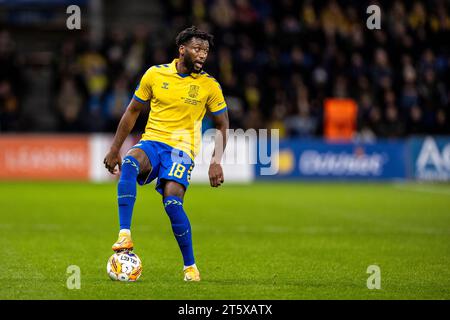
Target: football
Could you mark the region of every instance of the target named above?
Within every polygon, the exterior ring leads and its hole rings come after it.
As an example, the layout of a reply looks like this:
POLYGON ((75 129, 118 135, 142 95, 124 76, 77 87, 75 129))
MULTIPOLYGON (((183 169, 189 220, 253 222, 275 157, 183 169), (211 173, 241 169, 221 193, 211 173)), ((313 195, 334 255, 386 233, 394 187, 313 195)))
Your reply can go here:
POLYGON ((137 280, 140 276, 142 272, 142 264, 140 258, 135 254, 131 252, 126 251, 114 253, 109 259, 107 265, 107 272, 109 276, 112 280, 115 280, 127 282, 133 282, 137 280))

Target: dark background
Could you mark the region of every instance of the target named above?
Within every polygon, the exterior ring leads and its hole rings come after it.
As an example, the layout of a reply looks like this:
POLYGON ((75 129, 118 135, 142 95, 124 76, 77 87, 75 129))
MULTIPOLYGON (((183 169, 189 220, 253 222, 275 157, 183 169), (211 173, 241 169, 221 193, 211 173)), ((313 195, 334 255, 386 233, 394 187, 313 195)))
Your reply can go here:
MULTIPOLYGON (((215 35, 215 43, 205 67, 221 84, 228 103, 232 128, 279 128, 282 137, 321 137, 323 133, 323 100, 328 97, 348 97, 356 100, 358 107, 357 137, 364 141, 372 141, 378 138, 397 138, 417 134, 450 134, 449 116, 450 50, 450 1, 294 1, 206 0, 184 1, 178 0, 156 1, 130 0, 124 1, 2 0, 0 6, 0 132, 113 132, 142 74, 152 65, 169 62, 178 54, 173 39, 184 28, 194 25, 215 35), (68 30, 66 26, 66 9, 71 3, 81 7, 81 30, 68 30), (380 5, 382 18, 381 30, 370 30, 366 27, 367 5, 380 5)), ((142 131, 146 118, 143 113, 134 131, 142 131)), ((211 125, 206 118, 204 128, 211 125)))

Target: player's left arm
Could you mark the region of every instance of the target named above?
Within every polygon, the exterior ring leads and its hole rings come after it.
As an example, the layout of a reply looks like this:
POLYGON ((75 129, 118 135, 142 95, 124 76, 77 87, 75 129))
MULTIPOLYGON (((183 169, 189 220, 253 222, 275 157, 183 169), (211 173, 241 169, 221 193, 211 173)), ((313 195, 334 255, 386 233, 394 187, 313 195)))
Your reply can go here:
POLYGON ((212 187, 217 187, 221 185, 224 181, 224 177, 222 167, 220 163, 227 143, 229 123, 228 114, 227 110, 216 115, 213 114, 213 120, 217 129, 215 139, 215 146, 212 157, 210 165, 208 174, 209 174, 210 183, 212 187))
POLYGON ((224 177, 222 167, 220 163, 226 146, 229 125, 227 105, 220 85, 214 78, 211 79, 209 89, 210 93, 207 104, 208 110, 211 112, 215 127, 217 129, 215 139, 215 146, 210 165, 208 174, 209 174, 210 183, 212 187, 219 187, 224 181, 224 177))

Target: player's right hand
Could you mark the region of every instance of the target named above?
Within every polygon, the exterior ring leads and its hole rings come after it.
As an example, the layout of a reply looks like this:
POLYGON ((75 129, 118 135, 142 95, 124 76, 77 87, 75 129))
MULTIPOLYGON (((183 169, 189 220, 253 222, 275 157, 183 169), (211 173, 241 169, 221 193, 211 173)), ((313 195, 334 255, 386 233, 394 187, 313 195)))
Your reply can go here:
POLYGON ((105 157, 103 162, 105 166, 105 167, 111 174, 115 174, 120 173, 122 160, 120 155, 118 151, 110 150, 106 156, 105 157), (118 168, 115 167, 118 166, 118 168))
POLYGON ((220 164, 216 163, 211 163, 209 169, 208 173, 211 187, 219 187, 224 181, 224 177, 222 168, 220 164))

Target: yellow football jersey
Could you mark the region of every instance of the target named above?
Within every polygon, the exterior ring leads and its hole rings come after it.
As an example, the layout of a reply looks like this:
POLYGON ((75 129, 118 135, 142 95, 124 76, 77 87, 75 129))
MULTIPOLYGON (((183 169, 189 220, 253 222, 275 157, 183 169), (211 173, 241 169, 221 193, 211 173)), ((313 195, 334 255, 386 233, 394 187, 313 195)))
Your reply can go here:
POLYGON ((199 73, 183 74, 178 73, 176 66, 177 58, 170 64, 157 65, 149 68, 143 76, 134 94, 133 98, 141 102, 148 102, 151 98, 150 112, 145 131, 142 136, 142 140, 152 140, 162 142, 185 152, 193 159, 200 149, 201 141, 201 130, 202 120, 208 108, 213 114, 220 114, 228 109, 220 85, 214 78, 203 71, 199 73))

